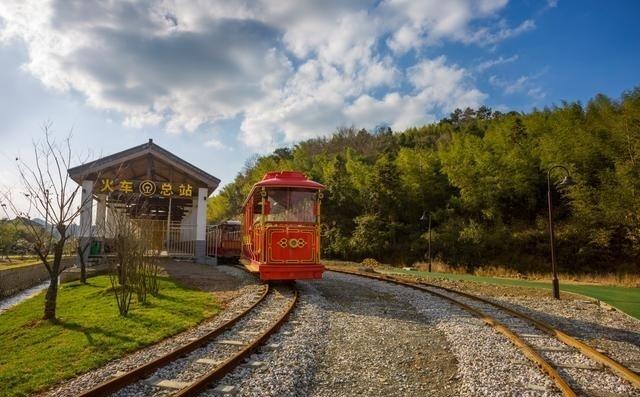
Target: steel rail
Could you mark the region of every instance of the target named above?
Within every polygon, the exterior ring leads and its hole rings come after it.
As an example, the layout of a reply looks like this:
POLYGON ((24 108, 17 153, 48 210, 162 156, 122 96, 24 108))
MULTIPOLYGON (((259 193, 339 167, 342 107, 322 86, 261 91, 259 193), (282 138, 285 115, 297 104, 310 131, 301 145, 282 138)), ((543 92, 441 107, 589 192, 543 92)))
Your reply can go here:
POLYGON ((102 383, 85 392, 78 394, 78 397, 98 397, 111 394, 151 374, 157 369, 166 365, 204 345, 230 328, 262 302, 269 292, 270 288, 267 284, 259 298, 247 308, 240 313, 196 340, 190 342, 168 353, 116 377, 102 383))
POLYGON ((428 293, 446 300, 467 311, 479 318, 502 334, 521 350, 525 356, 535 363, 542 372, 549 376, 565 397, 577 397, 577 394, 565 380, 560 375, 555 368, 536 352, 533 348, 501 322, 481 311, 455 299, 417 284, 400 280, 389 276, 366 274, 342 270, 330 269, 326 269, 334 272, 363 277, 381 281, 385 281, 401 285, 428 293))
POLYGON ((622 378, 630 382, 636 387, 640 388, 640 375, 630 369, 622 364, 591 346, 564 332, 555 328, 551 325, 503 305, 478 296, 425 282, 419 280, 419 284, 441 289, 453 293, 494 306, 510 314, 528 322, 540 330, 568 345, 577 349, 584 355, 602 364, 622 378))
POLYGON ((243 349, 231 357, 226 360, 217 367, 201 376, 189 386, 174 394, 173 397, 186 397, 195 396, 206 389, 210 383, 221 379, 239 365, 247 357, 270 337, 269 336, 279 329, 293 310, 298 300, 298 291, 293 286, 294 292, 294 296, 285 312, 280 316, 278 320, 256 339, 243 349))

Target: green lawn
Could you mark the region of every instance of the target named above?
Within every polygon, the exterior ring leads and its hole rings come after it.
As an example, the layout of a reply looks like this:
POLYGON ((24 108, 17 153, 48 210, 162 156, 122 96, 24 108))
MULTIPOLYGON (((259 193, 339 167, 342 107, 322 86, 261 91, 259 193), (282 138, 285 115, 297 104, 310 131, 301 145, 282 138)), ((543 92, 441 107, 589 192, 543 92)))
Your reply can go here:
POLYGON ((4 261, 0 262, 0 270, 28 266, 36 264, 41 264, 42 262, 38 259, 29 258, 27 259, 19 259, 15 258, 17 259, 11 259, 11 261, 4 261))
MULTIPOLYGON (((22 258, 19 256, 10 256, 10 261, 4 258, 0 261, 0 271, 4 269, 8 269, 29 266, 42 263, 39 258, 35 257, 28 257, 22 258)), ((72 256, 63 256, 63 260, 68 258, 72 256)), ((50 256, 49 259, 53 259, 53 256, 50 256)))
POLYGON ((89 279, 88 286, 77 283, 63 284, 58 297, 58 311, 59 325, 41 321, 44 293, 22 303, 0 315, 0 396, 22 396, 47 387, 59 381, 87 371, 123 354, 140 348, 195 325, 203 319, 218 313, 219 307, 211 293, 189 289, 163 278, 160 283, 160 295, 156 298, 150 297, 148 304, 143 307, 132 303, 132 309, 127 317, 119 316, 114 297, 108 290, 110 283, 107 275, 89 279))
MULTIPOLYGON (((560 279, 560 290, 585 295, 605 302, 640 320, 640 288, 634 288, 588 284, 572 283, 564 283, 560 279)), ((416 271, 410 271, 399 269, 385 272, 410 275, 428 278, 442 278, 452 280, 460 280, 502 285, 518 286, 525 287, 551 289, 551 281, 546 282, 481 276, 470 275, 466 274, 457 274, 416 271)))

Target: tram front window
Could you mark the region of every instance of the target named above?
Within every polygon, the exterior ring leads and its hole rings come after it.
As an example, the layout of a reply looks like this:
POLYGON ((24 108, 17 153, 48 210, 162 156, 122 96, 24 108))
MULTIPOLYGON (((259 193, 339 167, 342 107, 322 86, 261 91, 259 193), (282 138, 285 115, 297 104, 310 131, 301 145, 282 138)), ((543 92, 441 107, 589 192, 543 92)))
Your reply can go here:
POLYGON ((316 196, 314 191, 310 191, 286 189, 270 189, 268 192, 268 208, 267 221, 274 222, 291 222, 312 223, 316 223, 316 215, 314 209, 316 201, 316 196))

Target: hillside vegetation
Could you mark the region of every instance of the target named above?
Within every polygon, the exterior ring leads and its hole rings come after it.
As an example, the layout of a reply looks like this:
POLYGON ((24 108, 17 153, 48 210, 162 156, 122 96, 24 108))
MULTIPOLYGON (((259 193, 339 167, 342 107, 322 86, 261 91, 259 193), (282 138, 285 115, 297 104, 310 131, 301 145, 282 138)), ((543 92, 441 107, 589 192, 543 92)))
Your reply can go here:
MULTIPOLYGON (((373 132, 355 128, 341 128, 330 137, 307 140, 289 148, 276 149, 273 154, 256 158, 209 202, 209 220, 214 222, 236 216, 247 191, 269 170, 299 170, 328 187, 323 202, 323 256, 354 261, 369 257, 397 264, 423 259, 427 245, 425 224, 419 220, 424 211, 433 215, 433 254, 445 262, 470 269, 482 265, 500 265, 523 271, 548 270, 547 193, 546 169, 559 163, 569 168, 574 184, 562 189, 553 188, 559 265, 563 271, 586 272, 638 272, 640 252, 640 88, 623 94, 618 101, 599 94, 586 104, 567 103, 526 114, 516 112, 502 113, 486 108, 457 110, 440 122, 397 132, 382 127, 373 132)), ((557 183, 564 175, 559 172, 551 177, 557 183)))

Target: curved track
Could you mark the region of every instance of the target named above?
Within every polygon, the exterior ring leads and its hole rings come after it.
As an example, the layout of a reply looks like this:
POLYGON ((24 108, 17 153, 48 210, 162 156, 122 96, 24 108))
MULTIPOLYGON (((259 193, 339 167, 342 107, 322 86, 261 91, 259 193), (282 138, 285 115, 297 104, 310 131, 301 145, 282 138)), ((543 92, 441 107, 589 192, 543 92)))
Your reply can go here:
MULTIPOLYGON (((565 397, 577 396, 578 392, 574 388, 574 382, 569 382, 559 373, 556 365, 543 357, 538 350, 542 350, 525 339, 537 336, 524 334, 510 329, 507 325, 488 313, 486 309, 482 311, 472 304, 478 303, 490 306, 500 311, 527 323, 560 342, 575 349, 586 357, 601 364, 619 377, 629 382, 636 388, 640 389, 640 376, 625 366, 581 341, 544 322, 500 304, 471 294, 423 282, 415 283, 385 275, 376 275, 328 268, 327 270, 340 273, 394 283, 429 293, 444 299, 473 314, 505 336, 522 351, 524 355, 536 364, 540 370, 549 376, 565 397), (462 301, 456 297, 463 297, 462 301), (433 290, 438 289, 444 292, 433 290)), ((586 393, 585 387, 581 387, 580 394, 586 393)), ((559 353, 563 350, 553 350, 559 353)))
POLYGON ((221 364, 213 368, 209 371, 202 375, 188 387, 179 391, 175 396, 185 397, 198 395, 202 391, 206 389, 210 383, 220 380, 228 373, 236 367, 263 343, 282 325, 293 310, 298 300, 298 292, 294 287, 293 292, 293 298, 284 312, 280 316, 277 321, 270 326, 266 331, 262 333, 248 345, 240 351, 230 357, 221 364))
MULTIPOLYGON (((242 320, 247 318, 251 314, 256 312, 256 307, 265 301, 268 296, 275 293, 274 288, 266 284, 264 290, 252 304, 221 325, 199 338, 152 361, 100 384, 89 390, 77 396, 82 397, 93 397, 110 395, 142 380, 158 370, 171 365, 180 359, 193 353, 200 348, 205 347, 213 343, 224 333, 231 330, 242 320)), ((294 308, 298 298, 298 292, 292 284, 291 288, 293 297, 282 314, 264 331, 258 335, 249 343, 243 345, 241 350, 233 353, 221 363, 217 363, 203 375, 177 391, 172 395, 181 396, 192 396, 207 388, 210 383, 221 378, 227 373, 240 364, 273 333, 281 326, 294 308)))

